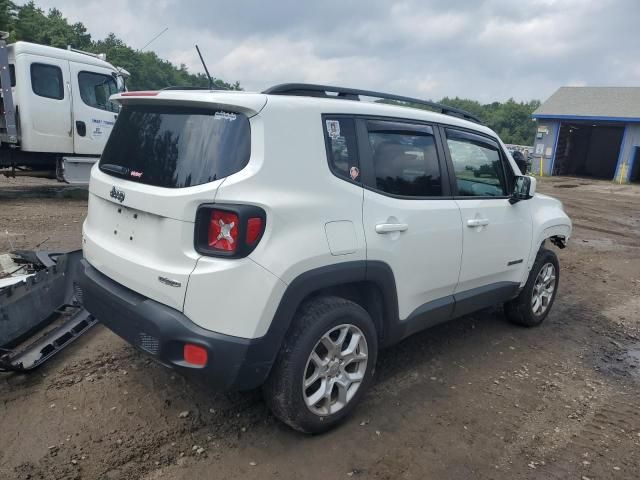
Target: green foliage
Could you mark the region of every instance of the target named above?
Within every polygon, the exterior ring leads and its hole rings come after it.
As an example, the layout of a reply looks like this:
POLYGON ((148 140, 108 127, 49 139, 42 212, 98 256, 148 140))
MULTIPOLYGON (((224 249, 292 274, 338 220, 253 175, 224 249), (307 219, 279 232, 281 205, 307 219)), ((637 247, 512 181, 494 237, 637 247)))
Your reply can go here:
MULTIPOLYGON (((531 145, 535 137, 536 125, 530 115, 541 105, 540 101, 534 100, 527 102, 520 102, 510 99, 505 102, 494 102, 490 104, 482 104, 474 100, 467 99, 445 97, 437 103, 464 110, 479 118, 482 123, 496 132, 506 144, 531 145)), ((429 107, 417 104, 405 104, 413 107, 428 110, 432 110, 429 107)), ((400 102, 384 101, 384 103, 400 104, 400 102)))
POLYGON ((505 102, 495 102, 483 105, 476 101, 465 99, 444 97, 439 103, 465 110, 477 116, 483 123, 496 132, 505 143, 524 145, 531 145, 535 137, 536 125, 530 116, 540 105, 540 101, 534 100, 527 102, 517 102, 511 98, 505 102))
MULTIPOLYGON (((8 0, 0 0, 0 30, 10 32, 9 42, 21 40, 65 49, 69 45, 74 48, 94 53, 105 53, 109 62, 130 72, 131 76, 127 82, 128 90, 155 90, 171 86, 208 86, 208 78, 203 74, 190 74, 184 64, 177 67, 171 63, 158 57, 154 52, 149 51, 141 52, 130 47, 112 33, 102 40, 93 40, 82 23, 70 24, 58 9, 53 8, 46 13, 31 1, 21 7, 8 0)), ((239 83, 229 84, 215 77, 214 81, 216 88, 240 89, 239 83)))
POLYGON ((11 27, 15 18, 15 6, 12 1, 6 0, 0 0, 0 31, 7 31, 11 30, 11 27))

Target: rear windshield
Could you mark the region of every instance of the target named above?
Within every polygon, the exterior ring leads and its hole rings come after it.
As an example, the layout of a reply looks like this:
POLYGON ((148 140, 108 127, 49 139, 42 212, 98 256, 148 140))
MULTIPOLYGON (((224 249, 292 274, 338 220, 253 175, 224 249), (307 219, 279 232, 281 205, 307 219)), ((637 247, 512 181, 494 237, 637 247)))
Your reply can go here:
POLYGON ((158 106, 125 106, 120 113, 101 157, 100 170, 108 174, 125 178, 132 181, 161 187, 180 188, 203 184, 228 176, 241 170, 247 165, 250 155, 250 128, 248 118, 240 113, 191 108, 158 106))

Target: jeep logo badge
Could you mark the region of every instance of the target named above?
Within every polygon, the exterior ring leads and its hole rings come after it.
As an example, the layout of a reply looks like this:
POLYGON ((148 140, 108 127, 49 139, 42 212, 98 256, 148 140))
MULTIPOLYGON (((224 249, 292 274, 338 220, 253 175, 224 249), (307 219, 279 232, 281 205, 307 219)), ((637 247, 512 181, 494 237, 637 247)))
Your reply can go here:
POLYGON ((113 186, 110 192, 110 197, 115 199, 119 201, 119 202, 123 202, 125 198, 125 194, 123 191, 119 190, 114 186, 113 186))

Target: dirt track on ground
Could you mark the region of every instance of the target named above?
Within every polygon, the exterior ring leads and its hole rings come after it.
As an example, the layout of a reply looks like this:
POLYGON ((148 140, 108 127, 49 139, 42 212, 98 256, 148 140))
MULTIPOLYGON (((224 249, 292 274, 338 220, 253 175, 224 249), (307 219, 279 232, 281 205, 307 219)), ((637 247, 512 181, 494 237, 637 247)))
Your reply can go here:
MULTIPOLYGON (((638 479, 640 473, 640 187, 569 178, 553 178, 539 183, 539 190, 561 198, 576 227, 569 248, 559 252, 561 267, 560 291, 552 312, 541 328, 523 329, 508 324, 497 307, 419 333, 380 355, 376 384, 347 424, 323 436, 307 437, 289 430, 270 416, 258 392, 221 395, 194 385, 144 357, 100 325, 36 373, 28 375, 0 374, 0 479, 94 479, 292 478, 461 479, 638 479)), ((31 248, 49 236, 48 248, 78 248, 86 201, 81 198, 42 198, 0 194, 0 253, 12 248, 31 248)), ((0 179, 0 192, 21 187, 0 179)))

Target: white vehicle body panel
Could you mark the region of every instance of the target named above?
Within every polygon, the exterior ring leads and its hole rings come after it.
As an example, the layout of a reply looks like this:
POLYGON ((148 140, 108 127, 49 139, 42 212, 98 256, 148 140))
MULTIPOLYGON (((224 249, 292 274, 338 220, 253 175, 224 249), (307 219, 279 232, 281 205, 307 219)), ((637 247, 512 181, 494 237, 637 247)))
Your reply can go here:
POLYGON ((499 282, 520 282, 526 268, 528 256, 531 249, 531 240, 532 228, 529 201, 522 201, 510 206, 508 199, 465 199, 456 201, 460 209, 463 228, 462 266, 456 292, 461 292, 499 282), (474 220, 482 220, 486 225, 472 226, 474 220))
POLYGON ((81 93, 80 74, 87 73, 100 74, 108 78, 112 75, 113 69, 97 66, 91 66, 70 61, 71 90, 73 99, 73 138, 74 150, 75 154, 92 155, 101 154, 117 117, 117 112, 97 108, 86 103, 83 99, 81 93), (79 123, 85 125, 84 136, 78 127, 79 123))
POLYGON ((17 55, 15 67, 16 74, 15 101, 19 117, 19 129, 22 151, 73 153, 72 120, 72 101, 69 87, 70 75, 68 61, 56 58, 48 58, 25 53, 17 55), (41 64, 52 65, 60 68, 64 84, 63 89, 64 98, 60 99, 47 98, 34 94, 31 82, 31 64, 41 64))
POLYGON ((389 264, 394 274, 397 287, 400 319, 406 319, 414 310, 427 303, 453 294, 458 280, 461 259, 463 234, 461 225, 459 208, 454 200, 404 200, 390 197, 365 190, 364 224, 366 230, 368 258, 384 261, 389 264), (383 224, 399 224, 407 226, 407 231, 401 232, 377 233, 376 226, 383 224))

